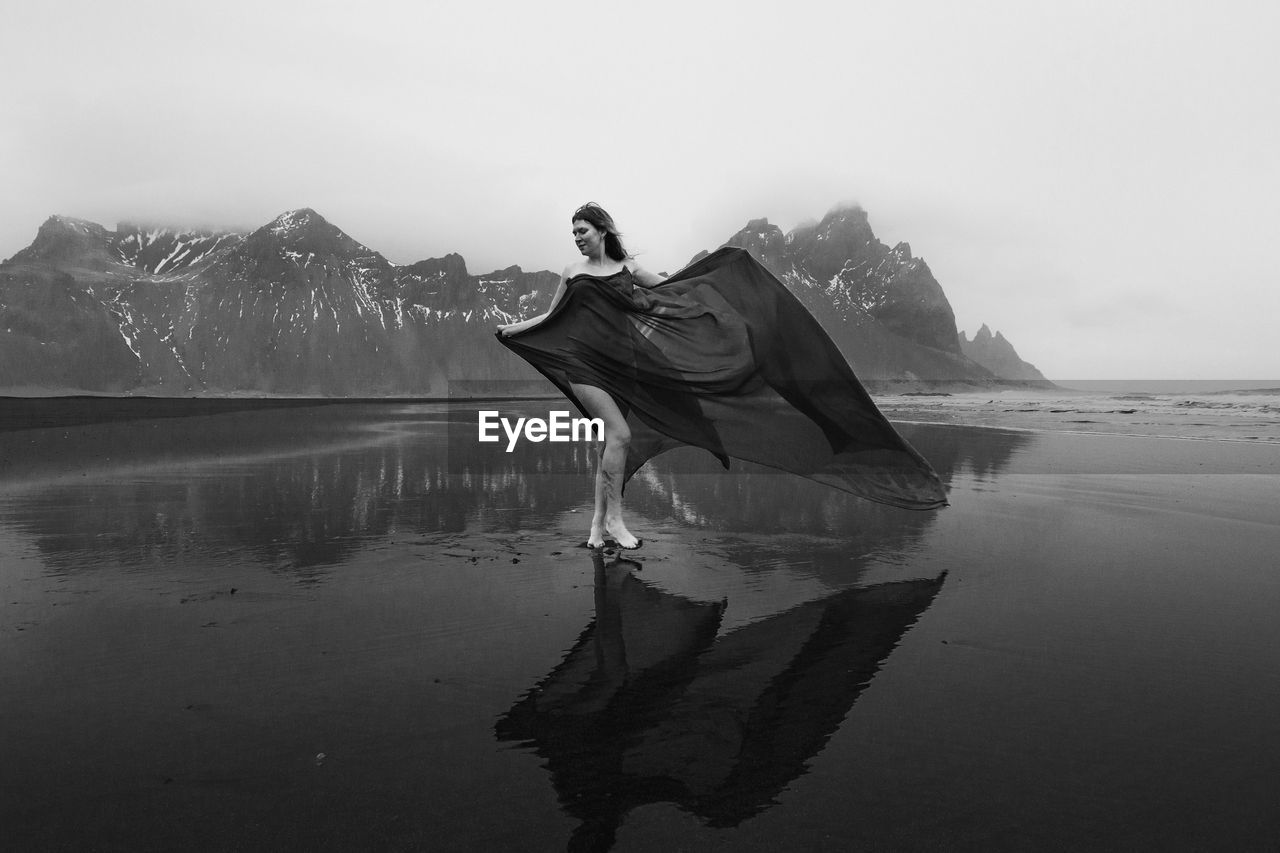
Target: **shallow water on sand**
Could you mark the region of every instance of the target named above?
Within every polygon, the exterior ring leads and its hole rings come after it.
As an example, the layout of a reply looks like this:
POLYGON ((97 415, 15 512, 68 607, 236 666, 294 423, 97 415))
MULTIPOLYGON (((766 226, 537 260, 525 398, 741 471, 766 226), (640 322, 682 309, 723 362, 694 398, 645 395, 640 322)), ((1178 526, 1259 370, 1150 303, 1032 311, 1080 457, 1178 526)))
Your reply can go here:
MULTIPOLYGON (((82 417, 59 412, 55 425, 0 430, 0 824, 17 849, 767 850, 790 849, 1266 849, 1280 833, 1269 784, 1280 770, 1277 729, 1280 581, 1280 459, 1273 446, 904 424, 901 429, 950 486, 952 507, 922 514, 867 503, 814 483, 752 467, 726 474, 705 453, 672 453, 643 468, 627 489, 632 528, 646 540, 639 553, 598 557, 574 546, 586 535, 590 458, 583 446, 521 443, 513 453, 475 442, 475 406, 397 403, 253 408, 187 417, 172 409, 114 412, 97 424, 88 401, 82 417)), ((557 403, 499 403, 503 412, 543 415, 557 403)))

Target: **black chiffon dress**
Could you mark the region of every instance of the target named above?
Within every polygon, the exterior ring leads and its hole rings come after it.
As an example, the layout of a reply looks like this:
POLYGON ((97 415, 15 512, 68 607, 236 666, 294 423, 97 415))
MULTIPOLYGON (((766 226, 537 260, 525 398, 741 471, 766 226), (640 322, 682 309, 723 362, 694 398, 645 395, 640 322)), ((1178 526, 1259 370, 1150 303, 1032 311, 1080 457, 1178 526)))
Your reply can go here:
POLYGON ((649 459, 675 446, 692 445, 711 451, 728 468, 732 457, 785 470, 878 502, 911 509, 933 509, 947 505, 945 489, 929 463, 896 432, 871 399, 834 343, 788 289, 744 250, 728 246, 702 258, 655 287, 645 288, 625 269, 608 276, 577 275, 568 280, 565 293, 550 315, 535 327, 498 339, 552 381, 585 416, 590 414, 573 393, 572 383, 596 386, 611 394, 632 431, 624 481, 649 459))

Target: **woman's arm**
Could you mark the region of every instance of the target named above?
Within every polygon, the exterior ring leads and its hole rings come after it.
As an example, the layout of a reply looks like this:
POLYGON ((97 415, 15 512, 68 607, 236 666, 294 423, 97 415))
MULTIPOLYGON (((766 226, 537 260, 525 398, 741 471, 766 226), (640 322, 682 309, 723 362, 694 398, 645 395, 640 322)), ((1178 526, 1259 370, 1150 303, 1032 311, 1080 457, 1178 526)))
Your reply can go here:
POLYGON ((668 277, 645 270, 633 261, 629 261, 628 266, 634 279, 642 285, 646 287, 652 287, 665 281, 668 277))
POLYGON ((566 289, 566 285, 569 275, 570 267, 566 267, 562 274, 548 310, 542 314, 516 323, 497 326, 499 333, 505 337, 534 327, 541 323, 550 315, 562 298, 566 289))

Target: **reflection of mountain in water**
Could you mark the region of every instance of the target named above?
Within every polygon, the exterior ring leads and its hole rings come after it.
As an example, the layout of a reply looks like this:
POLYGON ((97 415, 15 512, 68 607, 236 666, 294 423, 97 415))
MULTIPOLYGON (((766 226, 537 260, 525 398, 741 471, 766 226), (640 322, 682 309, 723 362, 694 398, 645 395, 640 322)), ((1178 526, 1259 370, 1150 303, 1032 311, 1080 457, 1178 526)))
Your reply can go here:
POLYGON ((818 754, 892 650, 936 596, 944 578, 890 583, 850 590, 788 610, 715 638, 724 604, 700 604, 650 588, 631 574, 625 560, 608 566, 596 558, 596 618, 557 667, 496 723, 499 740, 520 742, 544 758, 563 807, 581 822, 569 849, 607 850, 627 812, 646 803, 673 802, 715 826, 734 826, 772 804, 789 783, 806 772, 808 761, 818 754))
POLYGON ((140 566, 233 553, 277 568, 315 577, 315 567, 340 564, 374 538, 461 533, 477 520, 518 529, 582 501, 588 460, 584 447, 535 445, 510 456, 470 441, 447 452, 450 414, 445 406, 326 406, 309 409, 260 411, 210 417, 177 418, 0 433, 0 461, 11 489, 0 493, 0 517, 34 537, 52 565, 71 571, 110 562, 140 566), (577 474, 573 477, 529 476, 525 471, 577 474))
MULTIPOLYGON (((324 574, 318 567, 341 564, 372 539, 460 534, 474 529, 517 530, 547 527, 559 514, 588 503, 593 456, 584 445, 521 442, 509 455, 504 444, 477 443, 475 404, 344 404, 237 412, 211 416, 138 419, 91 423, 94 400, 86 400, 85 425, 0 431, 0 519, 33 537, 53 566, 67 571, 108 562, 142 565, 228 554, 311 576, 324 574)), ((872 536, 879 547, 920 534, 936 516, 872 504, 801 478, 742 464, 726 474, 709 454, 679 450, 656 459, 628 485, 628 505, 651 519, 673 518, 680 524, 765 534, 784 532, 842 537, 872 536)), ((924 427, 903 430, 947 482, 960 465, 995 471, 1032 435, 993 432, 982 442, 965 445, 963 430, 924 427)), ((565 404, 497 404, 506 412, 542 415, 565 404)), ((183 401, 137 401, 139 405, 180 407, 183 401)))
POLYGON ((986 478, 993 476, 1007 467, 1016 455, 1031 447, 1038 439, 1034 433, 993 430, 958 429, 951 426, 932 424, 897 424, 896 428, 908 441, 926 453, 947 486, 958 474, 967 473, 986 478), (974 441, 975 435, 981 435, 981 441, 974 441))

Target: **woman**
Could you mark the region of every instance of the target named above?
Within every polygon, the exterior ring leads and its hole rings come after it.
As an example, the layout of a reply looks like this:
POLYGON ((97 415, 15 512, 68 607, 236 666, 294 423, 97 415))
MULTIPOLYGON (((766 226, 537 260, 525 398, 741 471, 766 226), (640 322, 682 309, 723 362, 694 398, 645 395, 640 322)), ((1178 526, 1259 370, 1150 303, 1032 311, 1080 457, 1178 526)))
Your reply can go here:
POLYGON ((603 419, 606 437, 596 474, 595 507, 587 547, 601 548, 609 537, 625 550, 641 547, 622 521, 622 485, 647 459, 681 444, 710 450, 728 468, 730 456, 780 468, 879 502, 910 509, 932 509, 946 505, 945 489, 928 463, 898 435, 876 407, 829 336, 784 285, 742 249, 724 247, 665 279, 640 268, 624 249, 612 217, 591 202, 572 214, 572 233, 583 260, 566 267, 547 313, 499 328, 498 339, 542 372, 588 416, 603 419))
MULTIPOLYGON (((610 394, 593 381, 593 375, 588 365, 580 364, 568 373, 571 395, 589 417, 602 419, 604 426, 604 446, 599 456, 595 481, 594 511, 586 547, 603 548, 606 542, 606 535, 624 550, 636 550, 643 543, 627 529, 622 517, 622 494, 623 474, 631 433, 619 404, 610 394)), ((565 295, 568 283, 580 277, 588 279, 606 279, 627 273, 635 283, 648 286, 664 281, 663 277, 643 270, 623 248, 617 228, 611 216, 599 205, 589 203, 576 210, 572 218, 572 232, 577 248, 584 258, 566 266, 547 312, 522 322, 499 326, 500 338, 515 335, 540 324, 553 314, 565 295)))

